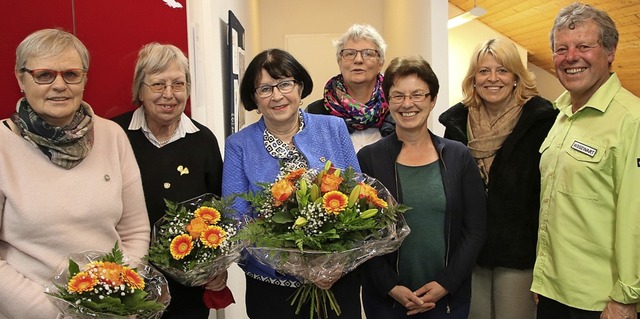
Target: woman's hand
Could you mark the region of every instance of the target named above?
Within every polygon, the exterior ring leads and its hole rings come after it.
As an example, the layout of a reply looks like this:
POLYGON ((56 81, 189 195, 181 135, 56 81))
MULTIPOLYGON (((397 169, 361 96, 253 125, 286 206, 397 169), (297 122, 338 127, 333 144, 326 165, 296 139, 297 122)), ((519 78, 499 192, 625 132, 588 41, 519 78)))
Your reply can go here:
POLYGON ((225 270, 224 272, 220 274, 215 277, 209 282, 205 284, 205 288, 209 290, 215 291, 219 291, 224 289, 226 287, 226 283, 228 276, 228 272, 225 270))
POLYGON ((400 285, 396 285, 388 294, 393 298, 399 303, 409 310, 408 315, 425 312, 434 308, 436 303, 430 302, 426 303, 417 296, 409 288, 400 285))
POLYGON ((411 315, 423 312, 430 310, 435 307, 436 302, 437 302, 443 297, 448 294, 448 291, 438 283, 433 281, 426 284, 414 292, 413 292, 421 301, 423 305, 418 305, 406 307, 411 310, 406 315, 411 315), (434 305, 425 310, 424 305, 434 305))

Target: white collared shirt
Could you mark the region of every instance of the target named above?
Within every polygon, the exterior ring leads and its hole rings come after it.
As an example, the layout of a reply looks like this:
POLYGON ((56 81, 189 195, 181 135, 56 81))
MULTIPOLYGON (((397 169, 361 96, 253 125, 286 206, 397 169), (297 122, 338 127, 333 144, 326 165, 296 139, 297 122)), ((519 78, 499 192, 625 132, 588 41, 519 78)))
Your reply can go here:
POLYGON ((180 118, 179 125, 174 133, 170 139, 166 142, 164 144, 160 143, 150 130, 147 124, 144 111, 144 107, 140 106, 139 108, 135 110, 133 114, 132 119, 128 128, 130 130, 136 130, 141 129, 144 134, 150 142, 154 145, 159 148, 163 146, 171 143, 181 138, 185 137, 187 133, 194 133, 200 131, 191 120, 189 117, 182 113, 180 118))

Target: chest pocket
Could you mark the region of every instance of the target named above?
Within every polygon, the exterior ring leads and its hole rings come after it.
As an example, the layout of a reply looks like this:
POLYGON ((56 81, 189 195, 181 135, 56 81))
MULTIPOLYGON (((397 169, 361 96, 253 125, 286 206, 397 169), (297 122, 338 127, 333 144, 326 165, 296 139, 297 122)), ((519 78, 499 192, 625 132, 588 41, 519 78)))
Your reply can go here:
POLYGON ((581 141, 575 140, 571 143, 570 143, 565 151, 569 156, 578 161, 588 163, 599 163, 604 156, 605 151, 605 147, 599 144, 597 144, 591 141, 581 141))

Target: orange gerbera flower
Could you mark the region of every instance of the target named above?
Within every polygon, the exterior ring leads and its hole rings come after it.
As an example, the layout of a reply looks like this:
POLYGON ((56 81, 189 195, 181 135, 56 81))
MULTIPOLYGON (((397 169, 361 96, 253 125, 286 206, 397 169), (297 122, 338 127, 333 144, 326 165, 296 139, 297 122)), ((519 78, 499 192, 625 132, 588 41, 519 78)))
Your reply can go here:
POLYGON ((284 178, 290 181, 295 181, 301 177, 304 173, 306 170, 305 168, 301 168, 288 173, 284 178))
POLYGON ((342 193, 338 191, 333 191, 326 193, 323 197, 323 207, 327 213, 337 215, 347 207, 348 201, 348 197, 342 193))
POLYGON ((321 187, 321 193, 325 193, 338 190, 339 185, 341 184, 343 180, 342 177, 334 175, 335 174, 325 174, 322 176, 321 187))
POLYGON ((273 184, 271 189, 271 193, 276 200, 282 202, 286 201, 293 193, 295 191, 294 186, 292 182, 286 179, 282 179, 273 184))
POLYGON ((93 290, 93 289, 98 283, 98 279, 86 272, 79 272, 70 279, 67 286, 67 290, 71 293, 80 293, 93 290))
POLYGON ((202 234, 200 238, 201 242, 206 246, 214 249, 218 247, 226 238, 226 233, 221 227, 217 226, 209 226, 202 234))
POLYGON ((177 236, 171 241, 170 248, 170 252, 174 259, 179 260, 183 258, 188 255, 191 251, 193 247, 193 242, 190 235, 182 234, 177 236))
POLYGON ((123 283, 121 275, 122 266, 116 263, 110 262, 94 262, 86 265, 84 270, 95 276, 102 282, 113 286, 117 286, 123 283))
POLYGON ((186 227, 186 229, 189 233, 192 239, 194 240, 200 237, 201 234, 208 226, 204 218, 200 217, 194 217, 186 227))
POLYGON ((145 285, 144 281, 135 270, 128 267, 123 267, 122 270, 122 276, 125 283, 129 286, 135 289, 140 289, 140 290, 144 289, 145 285))
POLYGON ((204 206, 203 206, 199 208, 194 212, 194 216, 199 217, 201 217, 208 224, 216 224, 221 218, 221 213, 216 209, 212 207, 204 206))

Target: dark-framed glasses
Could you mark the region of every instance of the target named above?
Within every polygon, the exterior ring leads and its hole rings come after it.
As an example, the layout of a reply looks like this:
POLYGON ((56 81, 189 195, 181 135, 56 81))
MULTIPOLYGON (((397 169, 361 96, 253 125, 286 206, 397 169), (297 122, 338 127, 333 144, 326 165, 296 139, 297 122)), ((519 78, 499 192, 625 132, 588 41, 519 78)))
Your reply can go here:
POLYGON ((179 82, 167 83, 154 83, 150 84, 143 82, 146 86, 148 86, 151 91, 157 93, 161 93, 165 91, 167 87, 171 87, 174 92, 182 92, 186 90, 186 86, 187 86, 186 82, 178 81, 179 82))
POLYGON ((396 104, 400 104, 404 102, 405 98, 409 98, 412 102, 420 102, 424 101, 427 97, 431 95, 430 91, 429 93, 414 93, 409 95, 399 94, 391 94, 389 98, 389 102, 396 104))
POLYGON ((58 71, 44 68, 34 69, 32 70, 24 67, 19 70, 23 72, 29 73, 32 77, 35 83, 38 84, 44 85, 53 83, 59 74, 66 84, 76 84, 81 83, 86 73, 85 69, 78 68, 74 68, 65 70, 58 71))
POLYGON ((277 87, 281 94, 286 94, 292 92, 294 88, 298 81, 294 80, 285 80, 281 81, 274 85, 263 85, 256 88, 255 91, 258 97, 265 98, 269 97, 273 94, 273 90, 277 87))
POLYGON ((379 55, 378 51, 373 49, 365 49, 361 50, 351 49, 343 49, 340 51, 340 55, 343 59, 348 60, 354 60, 356 57, 358 53, 360 53, 363 59, 366 60, 371 60, 377 58, 379 55))

